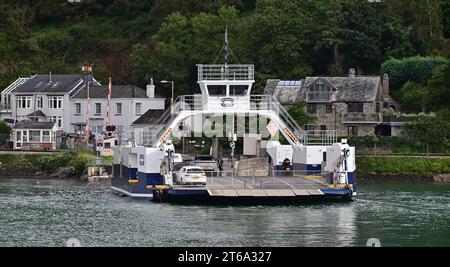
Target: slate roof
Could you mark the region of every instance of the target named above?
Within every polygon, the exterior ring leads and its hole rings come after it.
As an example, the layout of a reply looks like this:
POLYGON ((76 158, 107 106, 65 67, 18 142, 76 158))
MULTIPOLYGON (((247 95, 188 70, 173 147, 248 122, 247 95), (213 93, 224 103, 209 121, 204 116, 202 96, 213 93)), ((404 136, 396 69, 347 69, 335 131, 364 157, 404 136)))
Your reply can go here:
POLYGON ((21 85, 16 88, 14 92, 19 93, 63 93, 61 94, 67 93, 74 89, 83 79, 82 75, 52 75, 50 80, 50 75, 37 75, 33 76, 21 85))
POLYGON ((332 98, 332 101, 337 102, 370 102, 375 101, 381 86, 381 77, 365 77, 357 76, 355 77, 307 77, 300 85, 297 83, 287 86, 287 83, 280 80, 268 80, 266 86, 265 93, 272 95, 283 105, 293 105, 301 101, 306 101, 306 94, 310 86, 317 82, 323 82, 328 83, 332 86, 334 90, 332 98))
POLYGON ((166 111, 167 110, 149 110, 132 124, 133 125, 151 125, 157 123, 158 121, 163 115, 166 111))
MULTIPOLYGON (((376 100, 378 92, 381 86, 381 77, 372 77, 364 76, 366 77, 357 76, 355 77, 322 77, 336 87, 336 91, 333 96, 333 101, 342 102, 347 102, 351 101, 360 102, 371 102, 376 100)), ((307 77, 304 83, 303 92, 301 96, 302 100, 306 100, 306 91, 312 84, 320 78, 318 77, 307 77)))
POLYGON ((45 130, 49 130, 53 128, 54 127, 56 123, 54 122, 31 122, 28 121, 24 122, 19 122, 12 128, 15 129, 32 129, 45 130))
MULTIPOLYGON (((146 90, 132 85, 112 85, 112 98, 147 98, 146 90)), ((104 98, 104 99, 108 98, 108 90, 109 92, 108 86, 90 86, 89 91, 90 97, 95 99, 96 98, 104 98)), ((84 87, 73 96, 73 98, 80 99, 87 99, 87 89, 88 88, 84 87)), ((162 98, 161 96, 155 95, 155 98, 162 98)))

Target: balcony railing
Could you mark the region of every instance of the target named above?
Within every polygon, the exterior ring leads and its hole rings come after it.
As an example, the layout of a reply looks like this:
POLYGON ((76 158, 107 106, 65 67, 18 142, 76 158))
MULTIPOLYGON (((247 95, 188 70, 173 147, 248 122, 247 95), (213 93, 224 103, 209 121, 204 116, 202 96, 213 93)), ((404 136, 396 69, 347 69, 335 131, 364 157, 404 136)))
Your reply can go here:
POLYGON ((255 79, 254 74, 254 66, 252 65, 198 65, 198 82, 205 81, 218 81, 222 80, 243 81, 252 81, 255 79))
POLYGON ((383 123, 388 125, 395 126, 401 126, 412 121, 415 118, 411 116, 401 116, 384 115, 383 118, 383 123))
POLYGON ((372 114, 360 113, 348 113, 342 115, 342 120, 344 124, 359 123, 364 123, 371 124, 382 123, 383 121, 383 117, 381 113, 377 114, 377 113, 372 114))
POLYGON ((329 93, 322 93, 308 92, 307 95, 307 102, 315 102, 320 103, 327 102, 331 102, 331 94, 329 93))

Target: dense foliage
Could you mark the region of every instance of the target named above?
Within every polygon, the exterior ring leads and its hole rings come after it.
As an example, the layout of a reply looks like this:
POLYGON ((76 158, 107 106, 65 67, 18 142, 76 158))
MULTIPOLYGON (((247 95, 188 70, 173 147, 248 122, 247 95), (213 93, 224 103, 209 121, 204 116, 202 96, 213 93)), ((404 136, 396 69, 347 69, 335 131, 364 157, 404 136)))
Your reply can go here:
MULTIPOLYGON (((104 82, 110 74, 116 83, 133 83, 143 87, 152 76, 157 81, 167 79, 176 81, 177 94, 192 92, 196 85, 195 63, 221 62, 222 58, 217 56, 221 48, 224 28, 229 27, 231 48, 239 61, 256 65, 258 85, 256 90, 261 91, 266 78, 299 79, 312 74, 344 74, 349 67, 357 68, 360 74, 379 74, 381 64, 390 58, 400 58, 419 55, 446 55, 448 51, 449 25, 450 4, 444 0, 415 1, 397 0, 370 1, 350 0, 126 0, 83 0, 79 2, 63 0, 48 1, 38 0, 0 0, 0 89, 4 87, 19 76, 28 76, 34 72, 43 73, 78 73, 81 64, 88 62, 94 64, 96 77, 104 82)), ((168 96, 170 92, 168 87, 162 94, 168 96)))
POLYGON ((369 173, 385 175, 394 175, 398 174, 402 175, 421 176, 429 176, 446 173, 450 173, 450 159, 446 158, 415 158, 409 157, 405 158, 399 157, 358 157, 356 163, 359 169, 369 173))

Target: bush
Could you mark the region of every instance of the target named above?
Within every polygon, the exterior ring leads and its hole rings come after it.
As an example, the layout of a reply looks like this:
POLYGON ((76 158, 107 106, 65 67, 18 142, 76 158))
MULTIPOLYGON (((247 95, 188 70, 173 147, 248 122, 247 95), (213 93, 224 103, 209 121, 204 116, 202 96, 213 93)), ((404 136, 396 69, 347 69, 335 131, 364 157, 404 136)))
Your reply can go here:
POLYGON ((409 81, 414 82, 420 84, 426 84, 428 80, 432 77, 433 70, 438 66, 445 65, 450 61, 448 59, 441 57, 418 57, 412 57, 401 59, 390 59, 382 64, 381 69, 382 74, 388 73, 390 77, 390 84, 393 90, 394 91, 400 89, 403 85, 409 81))
POLYGON ((421 176, 427 176, 446 173, 450 173, 450 159, 430 158, 397 157, 358 157, 356 161, 357 167, 359 170, 370 173, 385 175, 393 174, 421 176))

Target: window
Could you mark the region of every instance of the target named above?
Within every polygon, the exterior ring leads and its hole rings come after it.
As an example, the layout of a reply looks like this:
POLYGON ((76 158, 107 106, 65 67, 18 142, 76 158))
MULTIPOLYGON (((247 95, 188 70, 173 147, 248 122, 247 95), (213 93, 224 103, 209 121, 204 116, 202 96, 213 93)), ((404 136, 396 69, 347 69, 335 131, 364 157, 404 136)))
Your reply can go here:
POLYGON ((349 126, 348 129, 348 135, 351 136, 358 136, 358 127, 356 126, 349 126))
POLYGON ((41 140, 41 131, 31 130, 30 131, 30 142, 40 142, 41 140))
POLYGON ((315 131, 315 125, 306 125, 305 127, 306 131, 315 131))
POLYGON ((50 132, 51 131, 43 131, 42 134, 42 142, 49 142, 51 141, 50 132))
POLYGON ((314 104, 308 104, 307 107, 307 113, 310 114, 316 114, 316 105, 314 104))
POLYGON ((32 96, 28 96, 26 97, 17 97, 17 108, 20 109, 31 109, 32 96))
POLYGON ((81 115, 81 103, 75 103, 75 115, 81 115))
POLYGON ((309 93, 308 91, 307 99, 308 101, 321 102, 327 102, 331 101, 331 96, 332 90, 328 85, 324 84, 315 84, 309 88, 309 93))
POLYGON ((21 131, 17 131, 16 134, 16 140, 17 142, 21 142, 22 140, 22 132, 21 131))
POLYGON ((247 95, 249 87, 248 85, 230 85, 230 95, 233 96, 243 96, 247 95))
POLYGON ((331 104, 327 104, 326 107, 326 113, 332 113, 333 112, 333 108, 331 104))
POLYGON ((320 128, 321 131, 326 131, 327 130, 327 126, 325 125, 321 125, 320 128))
POLYGON ((380 113, 381 112, 381 108, 380 103, 376 103, 376 113, 380 113))
POLYGON ((142 115, 142 103, 136 103, 136 115, 138 116, 142 115))
POLYGON ((226 86, 224 85, 210 85, 207 87, 210 96, 225 96, 226 94, 226 86))
POLYGON ((101 115, 102 113, 102 104, 100 103, 95 103, 95 115, 101 115))
POLYGON ((353 103, 348 103, 348 112, 351 113, 363 113, 364 111, 364 103, 360 102, 357 102, 353 103))
POLYGON ((48 108, 51 109, 62 109, 63 107, 63 97, 49 97, 48 100, 48 108))
POLYGON ((43 108, 43 97, 37 97, 36 102, 36 108, 41 109, 43 108))
POLYGON ((63 128, 63 119, 62 117, 52 116, 50 118, 51 123, 52 122, 56 122, 59 128, 63 128))
POLYGON ((22 141, 24 142, 28 142, 28 131, 23 131, 22 134, 22 141))
POLYGON ((122 103, 116 103, 116 115, 120 115, 118 116, 122 115, 122 111, 123 113, 122 109, 123 105, 122 107, 122 103))

